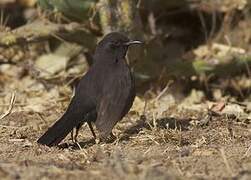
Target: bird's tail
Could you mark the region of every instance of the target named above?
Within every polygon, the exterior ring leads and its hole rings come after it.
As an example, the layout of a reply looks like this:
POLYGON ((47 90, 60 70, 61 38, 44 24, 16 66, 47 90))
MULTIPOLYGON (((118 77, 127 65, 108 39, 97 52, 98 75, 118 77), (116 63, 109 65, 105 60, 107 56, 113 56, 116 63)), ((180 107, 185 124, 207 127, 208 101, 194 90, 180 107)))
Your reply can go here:
POLYGON ((49 146, 49 147, 58 145, 70 132, 77 124, 82 119, 75 119, 77 118, 81 118, 81 116, 79 115, 71 115, 69 114, 71 113, 67 112, 51 127, 39 138, 37 142, 40 144, 46 145, 49 146))

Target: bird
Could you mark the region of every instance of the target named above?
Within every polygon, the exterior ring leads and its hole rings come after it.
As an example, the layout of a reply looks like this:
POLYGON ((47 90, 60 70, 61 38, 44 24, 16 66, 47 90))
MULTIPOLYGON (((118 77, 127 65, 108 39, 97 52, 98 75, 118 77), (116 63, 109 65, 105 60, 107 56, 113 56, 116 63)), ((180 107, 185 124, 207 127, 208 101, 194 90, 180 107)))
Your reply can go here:
POLYGON ((89 126, 95 139, 96 137, 92 125, 94 123, 98 132, 100 140, 105 139, 112 134, 112 130, 117 123, 127 114, 131 107, 135 98, 136 93, 135 86, 135 82, 129 65, 126 60, 126 56, 129 46, 137 44, 142 44, 142 42, 138 40, 131 40, 124 34, 120 32, 111 32, 104 36, 104 37, 97 45, 93 57, 93 63, 86 74, 82 77, 75 90, 75 93, 70 102, 65 112, 37 141, 40 144, 48 146, 56 146, 76 127, 76 137, 81 126, 86 122, 89 126))

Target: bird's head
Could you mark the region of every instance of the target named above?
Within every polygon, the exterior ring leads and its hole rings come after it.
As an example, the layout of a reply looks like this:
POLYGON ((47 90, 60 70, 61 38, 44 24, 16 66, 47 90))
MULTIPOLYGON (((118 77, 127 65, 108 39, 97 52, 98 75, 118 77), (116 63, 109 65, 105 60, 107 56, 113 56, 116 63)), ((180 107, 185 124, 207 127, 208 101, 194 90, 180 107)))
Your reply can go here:
POLYGON ((140 44, 143 42, 136 40, 131 40, 123 34, 118 32, 114 32, 107 34, 98 44, 96 50, 95 55, 100 55, 104 57, 114 57, 118 59, 124 59, 129 46, 136 44, 140 44))

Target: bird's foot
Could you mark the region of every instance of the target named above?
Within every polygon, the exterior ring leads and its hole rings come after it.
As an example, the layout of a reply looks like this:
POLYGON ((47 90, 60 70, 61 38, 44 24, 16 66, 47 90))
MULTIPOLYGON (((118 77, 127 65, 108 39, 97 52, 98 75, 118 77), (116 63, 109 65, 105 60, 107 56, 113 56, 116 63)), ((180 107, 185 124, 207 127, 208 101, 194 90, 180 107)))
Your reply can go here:
POLYGON ((112 132, 106 141, 108 143, 112 143, 116 141, 117 139, 117 138, 112 132))
POLYGON ((105 143, 110 143, 114 142, 117 138, 113 133, 109 133, 111 134, 106 137, 102 137, 102 136, 98 138, 95 139, 96 144, 105 143))

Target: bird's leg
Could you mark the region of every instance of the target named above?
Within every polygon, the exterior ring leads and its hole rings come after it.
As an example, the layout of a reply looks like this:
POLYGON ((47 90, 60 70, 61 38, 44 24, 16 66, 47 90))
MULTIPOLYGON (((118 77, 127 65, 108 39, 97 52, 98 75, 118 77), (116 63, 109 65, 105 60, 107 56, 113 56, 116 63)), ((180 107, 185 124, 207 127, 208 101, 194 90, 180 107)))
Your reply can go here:
POLYGON ((76 132, 74 138, 75 143, 77 143, 78 142, 77 137, 80 129, 82 125, 80 122, 76 127, 76 132))
POLYGON ((74 127, 71 132, 71 139, 74 144, 74 127))
POLYGON ((91 131, 94 138, 95 140, 97 137, 95 133, 91 122, 89 121, 87 121, 87 123, 91 131))

